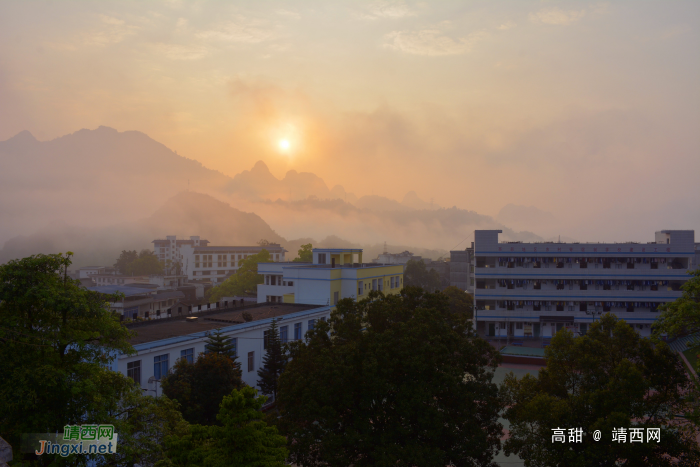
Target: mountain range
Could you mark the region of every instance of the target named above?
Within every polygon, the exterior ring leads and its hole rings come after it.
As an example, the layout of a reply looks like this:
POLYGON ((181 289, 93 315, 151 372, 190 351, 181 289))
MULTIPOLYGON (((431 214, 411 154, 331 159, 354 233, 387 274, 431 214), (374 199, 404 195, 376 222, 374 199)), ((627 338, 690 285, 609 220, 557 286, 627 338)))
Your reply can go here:
POLYGON ((231 178, 196 161, 183 157, 142 133, 135 131, 120 132, 104 126, 94 130, 83 130, 43 143, 25 131, 0 144, 0 237, 0 262, 40 252, 75 251, 76 264, 110 264, 121 249, 151 248, 151 240, 168 235, 201 235, 216 244, 253 244, 261 239, 283 243, 292 254, 308 238, 323 239, 317 245, 360 246, 379 252, 385 240, 391 246, 389 251, 408 249, 427 257, 446 255, 449 249, 468 246, 475 228, 502 228, 505 240, 542 240, 531 232, 516 232, 490 217, 455 207, 446 209, 420 199, 414 191, 409 191, 400 201, 374 195, 358 197, 338 184, 329 189, 324 180, 312 173, 291 170, 281 179, 276 178, 262 160, 231 178))

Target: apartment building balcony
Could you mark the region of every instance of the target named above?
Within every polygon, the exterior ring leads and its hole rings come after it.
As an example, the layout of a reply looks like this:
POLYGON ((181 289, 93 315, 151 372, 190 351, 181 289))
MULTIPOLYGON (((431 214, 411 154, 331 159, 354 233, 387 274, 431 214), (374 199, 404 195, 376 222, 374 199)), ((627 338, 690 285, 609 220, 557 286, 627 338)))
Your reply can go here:
POLYGON ((598 310, 588 310, 588 313, 580 311, 577 306, 573 309, 568 307, 558 310, 552 306, 550 310, 540 311, 531 310, 531 307, 512 310, 508 310, 504 308, 490 309, 477 309, 476 316, 477 321, 534 321, 547 322, 550 317, 550 322, 565 315, 572 317, 572 321, 576 321, 591 322, 595 319, 599 319, 600 315, 604 313, 610 313, 614 315, 619 319, 635 322, 652 322, 657 319, 659 315, 659 311, 652 311, 647 308, 638 308, 631 312, 623 308, 614 308, 609 311, 598 310))
POLYGON ((523 278, 531 278, 535 277, 546 278, 580 278, 584 279, 599 278, 628 278, 632 279, 644 277, 650 279, 684 278, 688 278, 687 269, 661 268, 656 269, 648 268, 613 268, 593 267, 589 263, 588 267, 580 268, 577 264, 567 263, 564 268, 546 267, 539 268, 529 267, 476 267, 474 273, 474 277, 523 278))
POLYGON ((605 290, 601 285, 597 290, 594 286, 590 286, 585 290, 581 290, 578 285, 571 288, 565 286, 562 290, 550 286, 546 288, 536 289, 531 286, 526 287, 516 287, 511 289, 504 287, 482 289, 478 288, 474 291, 477 299, 491 299, 552 300, 612 301, 616 300, 627 301, 656 301, 663 302, 672 301, 682 296, 682 290, 668 290, 668 287, 659 287, 659 290, 638 290, 630 290, 620 285, 618 289, 605 290))

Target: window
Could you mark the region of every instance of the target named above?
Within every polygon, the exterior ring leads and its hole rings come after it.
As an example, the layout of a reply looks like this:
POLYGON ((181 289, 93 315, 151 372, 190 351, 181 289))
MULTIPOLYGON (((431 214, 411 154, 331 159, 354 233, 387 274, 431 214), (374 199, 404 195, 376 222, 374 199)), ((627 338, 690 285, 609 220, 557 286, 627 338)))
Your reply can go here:
POLYGON ((264 346, 264 350, 266 350, 268 349, 269 337, 269 331, 264 331, 263 341, 264 346))
POLYGON ((318 256, 318 263, 321 264, 326 264, 326 254, 324 253, 319 253, 318 256))
POLYGON ((236 358, 238 356, 237 351, 237 338, 231 338, 229 341, 232 347, 231 349, 233 356, 233 358, 236 358))
POLYGON ((254 370, 254 352, 248 352, 248 372, 253 372, 254 370))
POLYGON ((288 339, 288 326, 281 326, 279 329, 279 334, 281 343, 283 344, 287 343, 288 339))
POLYGON ((308 321, 308 331, 309 331, 313 330, 315 323, 316 320, 314 319, 308 321))
POLYGON ((296 340, 300 340, 302 337, 302 323, 295 323, 294 328, 294 339, 296 340))
POLYGON ((390 279, 390 288, 393 289, 394 287, 394 279, 393 275, 390 279))
POLYGON ((359 281, 358 284, 358 296, 363 294, 363 281, 359 281))
POLYGON ((377 290, 377 279, 373 279, 372 282, 372 290, 375 291, 377 290))
POLYGON ((517 322, 516 325, 516 329, 518 330, 522 330, 523 328, 523 323, 521 322, 517 322))
POLYGON ((140 360, 136 361, 127 363, 127 376, 140 385, 141 377, 141 361, 140 360))
POLYGON ((287 281, 287 286, 293 286, 294 284, 294 282, 292 281, 287 281))
POLYGON ((339 292, 337 291, 334 292, 333 304, 336 306, 339 300, 339 292))
POLYGON ((195 255, 195 261, 199 261, 200 259, 200 255, 195 255))
POLYGON ((169 354, 163 354, 165 355, 155 356, 154 359, 154 375, 155 379, 159 380, 167 375, 168 369, 169 367, 168 362, 169 358, 169 354))
POLYGON ((181 358, 187 360, 187 362, 191 364, 195 362, 193 357, 194 353, 194 348, 191 348, 187 349, 181 350, 181 358))

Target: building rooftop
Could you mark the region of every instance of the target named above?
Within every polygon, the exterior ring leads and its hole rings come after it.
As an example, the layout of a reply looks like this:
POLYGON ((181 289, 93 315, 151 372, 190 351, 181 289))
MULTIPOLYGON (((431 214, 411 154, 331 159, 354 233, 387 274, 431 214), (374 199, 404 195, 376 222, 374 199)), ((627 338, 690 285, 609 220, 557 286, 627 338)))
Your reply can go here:
POLYGON ((302 268, 306 269, 310 268, 325 269, 339 269, 343 268, 347 269, 374 268, 390 266, 401 266, 401 264, 373 263, 358 263, 336 264, 334 267, 330 264, 319 264, 295 262, 285 262, 281 263, 277 262, 266 262, 264 263, 256 263, 259 265, 274 265, 283 264, 285 268, 293 269, 298 268, 302 268))
POLYGON ((187 316, 181 316, 154 320, 127 325, 130 329, 138 334, 129 341, 133 345, 147 343, 165 339, 179 337, 201 332, 227 327, 238 324, 252 324, 258 321, 287 315, 298 312, 316 308, 328 308, 314 305, 277 303, 275 304, 266 304, 262 306, 217 312, 203 312, 188 316, 196 316, 198 320, 186 321, 187 316), (246 323, 242 316, 243 311, 249 313, 253 318, 251 322, 246 323))
POLYGON ((276 250, 281 249, 285 251, 289 251, 282 247, 278 244, 271 244, 263 246, 203 246, 193 247, 198 251, 209 251, 213 252, 219 250, 225 250, 248 251, 258 251, 262 249, 274 249, 276 250))
POLYGON ((155 301, 160 301, 169 299, 174 298, 182 298, 186 297, 184 293, 180 291, 175 291, 167 290, 154 294, 156 295, 153 295, 155 301))
POLYGON ((129 284, 130 285, 107 285, 101 286, 87 287, 88 290, 105 294, 113 294, 118 292, 123 293, 126 297, 138 295, 143 295, 148 294, 153 292, 153 290, 140 287, 133 287, 129 284))

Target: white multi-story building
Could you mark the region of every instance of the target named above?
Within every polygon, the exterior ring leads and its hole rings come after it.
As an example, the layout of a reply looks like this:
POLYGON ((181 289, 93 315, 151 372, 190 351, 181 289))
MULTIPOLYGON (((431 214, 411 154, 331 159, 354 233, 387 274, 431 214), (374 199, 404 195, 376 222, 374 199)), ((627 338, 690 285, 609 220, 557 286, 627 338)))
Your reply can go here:
POLYGON ((683 294, 680 288, 689 278, 688 271, 694 267, 695 257, 694 230, 667 230, 656 232, 655 241, 647 243, 545 243, 498 242, 499 230, 476 230, 474 243, 475 317, 477 331, 483 336, 550 337, 563 327, 570 328, 576 335, 585 333, 593 321, 603 313, 610 312, 629 323, 644 337, 650 334, 652 325, 657 318, 659 305, 675 300, 683 294))
POLYGON ((190 236, 189 240, 178 240, 174 236, 167 236, 165 240, 160 239, 154 240, 154 252, 162 263, 174 265, 178 262, 181 266, 181 273, 187 276, 189 280, 202 279, 209 279, 214 283, 219 283, 238 270, 240 261, 265 249, 270 253, 273 261, 284 261, 287 250, 275 243, 262 246, 209 246, 210 241, 201 239, 197 236, 190 236))
POLYGON ((164 265, 168 263, 169 260, 171 264, 179 263, 182 264, 183 260, 183 256, 180 248, 186 245, 194 247, 206 246, 211 242, 202 239, 198 236, 190 236, 188 240, 184 239, 177 240, 176 235, 170 235, 163 239, 157 239, 151 242, 154 244, 154 253, 164 265))
POLYGON ((382 291, 386 294, 398 294, 403 287, 403 264, 388 265, 373 263, 362 263, 362 249, 313 249, 313 263, 290 262, 282 263, 258 263, 258 273, 264 276, 264 283, 257 286, 258 303, 269 302, 302 303, 334 306, 342 298, 364 299, 372 290, 382 291))
POLYGON ((323 306, 284 304, 275 304, 250 307, 236 311, 228 310, 184 317, 177 317, 138 324, 131 328, 138 334, 130 341, 136 351, 135 355, 116 355, 111 369, 132 378, 150 395, 161 395, 160 381, 181 357, 194 362, 200 353, 205 352, 206 339, 218 328, 224 336, 232 339, 241 368, 243 382, 256 388, 258 378, 257 370, 262 366, 266 347, 266 334, 269 329, 272 319, 277 319, 280 338, 283 343, 302 339, 308 330, 312 329, 318 320, 326 320, 329 316, 331 307, 323 306), (242 317, 243 310, 251 314, 252 321, 246 323, 242 317))
POLYGON ((273 262, 284 262, 286 250, 278 244, 269 244, 262 246, 197 246, 185 245, 181 247, 183 274, 187 275, 190 280, 199 279, 209 279, 214 283, 220 283, 238 270, 241 261, 248 257, 259 253, 264 249, 270 253, 273 262))

